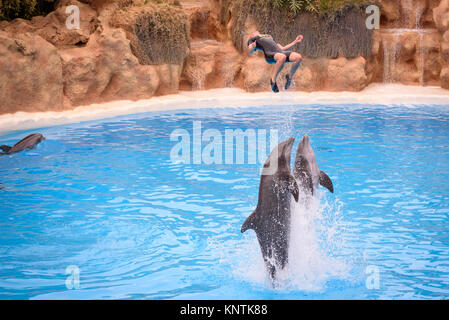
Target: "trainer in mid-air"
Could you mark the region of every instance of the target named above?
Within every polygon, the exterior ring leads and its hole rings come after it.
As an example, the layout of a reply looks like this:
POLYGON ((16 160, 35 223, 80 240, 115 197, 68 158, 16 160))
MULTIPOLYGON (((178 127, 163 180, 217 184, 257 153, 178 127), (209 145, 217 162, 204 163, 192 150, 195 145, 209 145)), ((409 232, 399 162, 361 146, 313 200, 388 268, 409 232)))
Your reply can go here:
POLYGON ((270 35, 263 35, 256 31, 251 34, 251 37, 248 41, 248 48, 251 54, 256 50, 263 51, 267 63, 272 64, 276 64, 270 81, 271 88, 273 92, 279 92, 279 89, 276 83, 276 79, 283 68, 286 62, 292 62, 293 64, 290 71, 286 76, 285 90, 290 87, 293 76, 299 67, 302 61, 302 57, 298 52, 285 51, 303 40, 303 36, 299 35, 293 42, 285 46, 276 43, 270 35))

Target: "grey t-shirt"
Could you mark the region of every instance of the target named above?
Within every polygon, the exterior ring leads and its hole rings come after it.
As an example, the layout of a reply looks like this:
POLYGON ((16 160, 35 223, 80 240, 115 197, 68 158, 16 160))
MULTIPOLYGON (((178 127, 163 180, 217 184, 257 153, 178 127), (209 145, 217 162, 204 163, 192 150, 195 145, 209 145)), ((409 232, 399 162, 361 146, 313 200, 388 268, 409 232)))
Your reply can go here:
POLYGON ((254 42, 256 42, 256 49, 263 51, 265 54, 270 56, 274 54, 275 53, 280 52, 282 53, 283 51, 277 44, 270 35, 258 35, 253 37, 248 40, 248 46, 254 42))

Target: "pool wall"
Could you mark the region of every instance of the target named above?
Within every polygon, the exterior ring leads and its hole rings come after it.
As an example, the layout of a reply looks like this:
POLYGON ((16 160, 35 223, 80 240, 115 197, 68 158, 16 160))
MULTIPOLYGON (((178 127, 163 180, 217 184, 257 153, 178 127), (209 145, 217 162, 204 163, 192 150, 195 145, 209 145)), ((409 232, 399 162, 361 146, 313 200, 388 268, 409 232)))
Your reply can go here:
POLYGON ((192 92, 188 91, 176 94, 138 101, 132 101, 126 100, 78 107, 72 110, 57 112, 38 112, 34 113, 18 112, 11 114, 0 115, 0 135, 13 131, 23 130, 108 118, 121 115, 157 111, 184 109, 257 106, 266 105, 295 105, 326 104, 330 105, 360 103, 364 104, 407 105, 426 104, 448 105, 449 101, 449 91, 436 87, 418 87, 399 85, 385 85, 373 84, 361 92, 314 92, 310 93, 300 92, 284 92, 278 95, 270 93, 248 93, 239 89, 220 89, 192 92))

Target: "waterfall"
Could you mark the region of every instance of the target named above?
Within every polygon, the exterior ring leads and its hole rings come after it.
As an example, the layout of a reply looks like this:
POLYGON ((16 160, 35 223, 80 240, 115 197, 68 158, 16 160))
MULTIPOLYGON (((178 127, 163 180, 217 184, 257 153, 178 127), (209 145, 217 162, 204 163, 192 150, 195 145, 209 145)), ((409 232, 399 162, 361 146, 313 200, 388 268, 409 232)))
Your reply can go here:
POLYGON ((425 36, 438 30, 434 29, 424 29, 422 25, 421 20, 424 14, 424 2, 421 0, 400 0, 401 11, 400 26, 396 28, 382 29, 381 32, 384 59, 383 64, 383 83, 389 83, 400 82, 404 78, 396 73, 400 64, 406 62, 401 60, 402 41, 410 41, 411 37, 405 39, 401 39, 402 36, 407 37, 407 34, 412 33, 416 34, 415 50, 416 48, 414 67, 418 75, 419 86, 425 86, 425 73, 426 49, 424 45, 425 36))
POLYGON ((198 59, 195 55, 194 60, 195 58, 195 66, 196 66, 192 71, 192 75, 191 73, 192 79, 192 90, 198 91, 199 90, 204 90, 205 88, 205 79, 206 77, 202 69, 198 67, 198 59))
POLYGON ((421 23, 421 19, 423 15, 424 7, 424 0, 401 0, 400 2, 402 19, 401 17, 401 23, 403 27, 408 28, 420 29, 421 23))
POLYGON ((414 0, 415 12, 415 22, 414 26, 418 33, 418 38, 416 48, 418 56, 419 62, 417 66, 419 71, 419 83, 421 86, 425 86, 425 81, 424 77, 425 69, 425 51, 423 45, 423 38, 425 33, 422 31, 421 24, 421 18, 423 14, 423 10, 422 6, 424 3, 424 1, 414 0), (419 48, 419 54, 418 52, 419 48))
MULTIPOLYGON (((420 72, 419 73, 420 76, 419 81, 421 86, 425 86, 425 81, 424 77, 425 69, 425 50, 423 44, 423 38, 424 34, 425 33, 421 32, 419 33, 418 34, 418 42, 420 50, 419 55, 419 63, 418 67, 420 72)), ((417 48, 418 50, 418 45, 417 48)))
POLYGON ((416 5, 415 16, 415 29, 421 29, 421 19, 423 12, 422 13, 420 6, 418 5, 420 4, 416 5))
POLYGON ((395 72, 396 68, 395 68, 397 60, 397 55, 399 39, 399 33, 393 33, 388 44, 384 41, 383 49, 384 57, 383 80, 384 83, 391 83, 395 82, 395 72))

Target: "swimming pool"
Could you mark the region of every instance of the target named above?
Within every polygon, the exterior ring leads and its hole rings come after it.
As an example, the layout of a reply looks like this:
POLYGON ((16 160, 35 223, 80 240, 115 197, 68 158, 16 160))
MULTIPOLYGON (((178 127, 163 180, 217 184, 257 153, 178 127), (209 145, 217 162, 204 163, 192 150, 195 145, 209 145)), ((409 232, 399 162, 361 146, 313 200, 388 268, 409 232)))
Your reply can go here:
POLYGON ((31 151, 0 157, 0 299, 12 299, 339 299, 447 299, 449 295, 449 134, 449 106, 421 105, 350 105, 271 106, 155 112, 5 134, 0 142, 11 144, 31 132, 42 132, 47 139, 31 151), (290 265, 277 289, 269 287, 254 231, 240 234, 240 226, 257 204, 260 164, 184 164, 170 160, 170 153, 176 142, 169 140, 172 131, 182 129, 192 133, 194 121, 200 121, 203 130, 214 129, 221 133, 228 129, 278 130, 279 142, 291 136, 297 139, 294 149, 304 133, 310 135, 320 168, 333 179, 335 194, 330 194, 323 189, 307 211, 300 207, 294 209, 290 265))

